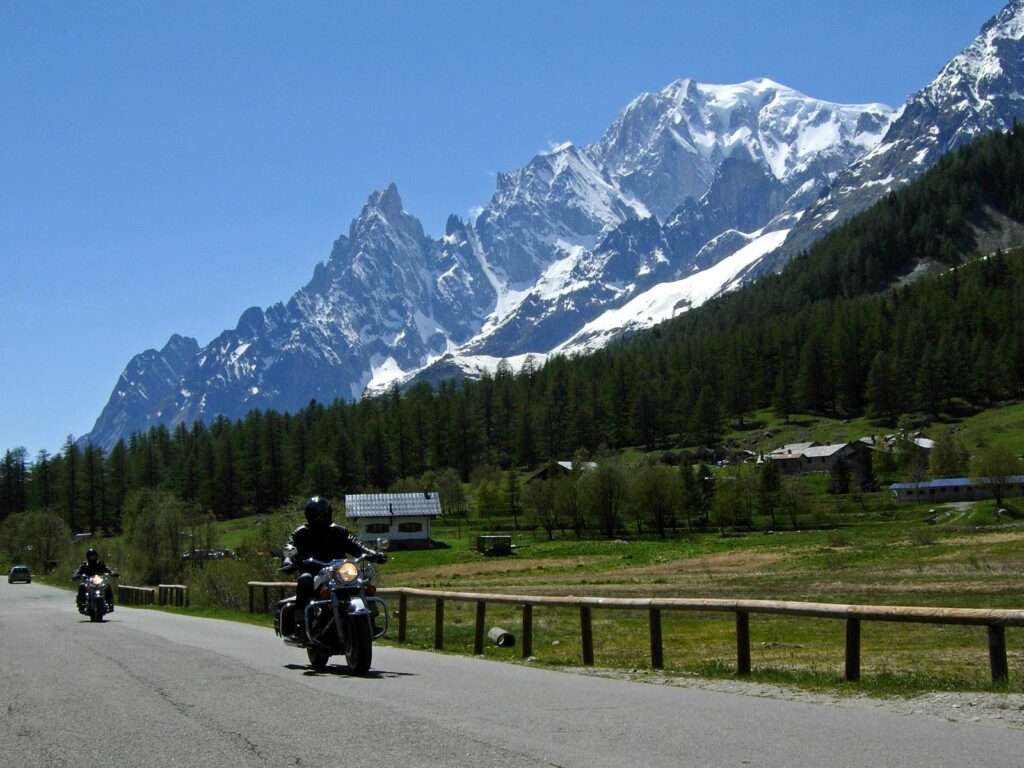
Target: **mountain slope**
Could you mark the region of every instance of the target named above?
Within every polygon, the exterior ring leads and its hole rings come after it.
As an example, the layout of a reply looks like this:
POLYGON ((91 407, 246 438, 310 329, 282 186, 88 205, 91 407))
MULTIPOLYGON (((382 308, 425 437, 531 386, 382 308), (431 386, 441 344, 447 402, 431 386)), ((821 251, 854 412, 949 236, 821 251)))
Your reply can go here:
POLYGON ((778 253, 765 266, 776 268, 832 228, 869 206, 888 192, 905 184, 932 166, 941 156, 988 132, 1008 129, 1024 117, 1024 0, 1013 0, 983 27, 978 37, 944 67, 933 81, 908 99, 878 145, 839 175, 828 194, 808 210, 778 253))

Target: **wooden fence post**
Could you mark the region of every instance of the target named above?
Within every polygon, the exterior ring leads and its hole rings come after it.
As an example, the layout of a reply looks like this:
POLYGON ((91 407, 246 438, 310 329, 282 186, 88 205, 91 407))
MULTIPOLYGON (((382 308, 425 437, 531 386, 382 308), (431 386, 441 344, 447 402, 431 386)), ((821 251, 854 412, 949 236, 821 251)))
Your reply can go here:
POLYGON ((476 620, 474 640, 474 654, 479 655, 483 654, 484 627, 486 619, 486 602, 481 600, 477 602, 476 611, 476 620))
POLYGON ((254 584, 250 582, 248 585, 248 612, 251 614, 255 612, 254 598, 255 588, 254 584))
POLYGON ((846 681, 854 682, 860 679, 861 628, 859 618, 846 618, 846 633, 845 677, 846 681))
POLYGON ((664 669, 661 615, 660 609, 650 607, 649 612, 650 638, 651 658, 652 669, 664 669))
POLYGON ((406 642, 408 600, 407 596, 404 592, 399 594, 399 617, 398 640, 400 642, 406 642))
POLYGON ((750 639, 749 620, 749 613, 745 611, 736 611, 737 663, 737 674, 741 676, 749 675, 751 671, 750 639))
POLYGON ((528 658, 533 655, 532 647, 533 639, 533 623, 532 618, 533 610, 533 606, 529 604, 524 604, 523 608, 522 623, 522 658, 528 658))
POLYGON ((437 650, 443 650, 444 634, 444 613, 445 603, 444 599, 437 598, 435 608, 435 629, 434 648, 437 650))
POLYGON ((580 606, 581 636, 583 659, 584 665, 590 666, 594 666, 593 636, 592 632, 591 609, 589 606, 580 606))
POLYGON ((1004 683, 1008 681, 1008 668, 1004 626, 991 624, 987 626, 991 674, 992 683, 1004 683))

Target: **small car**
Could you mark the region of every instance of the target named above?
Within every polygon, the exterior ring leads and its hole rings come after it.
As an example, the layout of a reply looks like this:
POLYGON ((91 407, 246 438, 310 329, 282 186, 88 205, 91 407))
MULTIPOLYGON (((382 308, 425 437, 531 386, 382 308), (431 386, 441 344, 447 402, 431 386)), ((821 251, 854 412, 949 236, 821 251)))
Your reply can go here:
POLYGON ((18 581, 31 584, 32 578, 30 570, 27 566, 21 565, 14 565, 11 569, 8 575, 8 583, 13 583, 18 581))

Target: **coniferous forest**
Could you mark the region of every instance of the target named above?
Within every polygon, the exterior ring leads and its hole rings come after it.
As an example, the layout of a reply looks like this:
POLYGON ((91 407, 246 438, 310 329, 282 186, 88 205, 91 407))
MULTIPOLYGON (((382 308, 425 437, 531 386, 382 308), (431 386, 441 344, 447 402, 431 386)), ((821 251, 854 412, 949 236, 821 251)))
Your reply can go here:
POLYGON ((1024 221, 1024 128, 991 135, 946 157, 927 174, 834 231, 789 263, 782 273, 769 276, 662 325, 584 357, 552 359, 514 371, 505 363, 481 380, 418 385, 356 402, 311 403, 296 414, 254 411, 241 420, 153 428, 105 450, 68 439, 58 453, 29 456, 23 448, 7 449, 0 467, 0 519, 28 509, 51 509, 74 531, 118 531, 131 493, 156 488, 221 519, 265 512, 298 495, 318 493, 339 499, 346 492, 405 487, 428 472, 430 484, 467 480, 487 468, 527 470, 583 452, 592 456, 633 446, 646 450, 715 445, 729 425, 742 427, 755 409, 771 407, 781 416, 802 412, 843 418, 864 415, 890 426, 904 413, 964 414, 1024 393, 1024 261, 1018 252, 984 249, 984 232, 1024 221))

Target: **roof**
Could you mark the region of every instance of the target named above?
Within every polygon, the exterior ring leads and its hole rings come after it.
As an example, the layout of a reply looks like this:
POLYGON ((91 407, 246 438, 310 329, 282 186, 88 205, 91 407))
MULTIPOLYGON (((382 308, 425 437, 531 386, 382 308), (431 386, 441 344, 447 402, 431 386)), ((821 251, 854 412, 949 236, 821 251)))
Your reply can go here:
POLYGON ((848 443, 834 444, 823 446, 813 442, 808 443, 797 443, 785 445, 769 453, 769 458, 776 460, 805 457, 809 458, 828 457, 847 447, 848 443))
POLYGON ((803 451, 804 456, 809 458, 828 457, 833 455, 846 448, 850 444, 846 443, 833 444, 822 446, 815 446, 808 448, 803 451))
POLYGON ((815 442, 801 442, 799 443, 787 444, 770 452, 769 455, 802 454, 806 449, 819 445, 815 442))
MULTIPOLYGON (((579 462, 579 468, 588 470, 597 468, 597 463, 590 461, 579 462)), ((558 461, 557 464, 570 472, 573 470, 573 461, 558 461)))
MULTIPOLYGON (((874 435, 871 435, 859 438, 859 441, 875 448, 879 442, 887 448, 892 449, 901 438, 898 434, 883 435, 880 442, 874 435)), ((926 451, 934 449, 935 441, 918 433, 905 439, 910 443, 926 451)))
POLYGON ((380 517, 404 517, 441 516, 439 495, 435 492, 425 492, 423 493, 374 494, 350 494, 345 497, 345 516, 351 518, 380 517))
MULTIPOLYGON (((895 483, 890 486, 890 490, 899 490, 929 488, 989 485, 985 478, 973 478, 960 477, 958 478, 946 478, 918 483, 895 483)), ((1016 475, 1006 478, 1010 484, 1024 484, 1024 475, 1016 475)))

